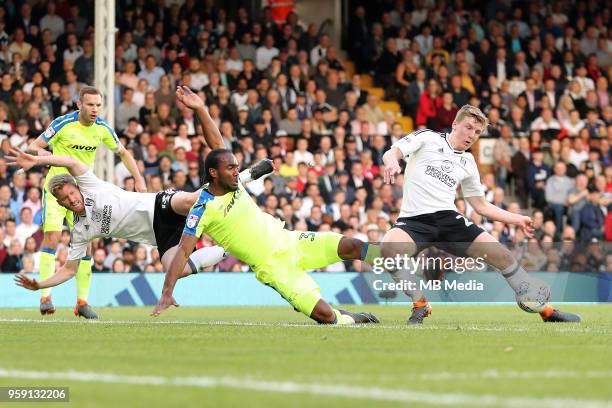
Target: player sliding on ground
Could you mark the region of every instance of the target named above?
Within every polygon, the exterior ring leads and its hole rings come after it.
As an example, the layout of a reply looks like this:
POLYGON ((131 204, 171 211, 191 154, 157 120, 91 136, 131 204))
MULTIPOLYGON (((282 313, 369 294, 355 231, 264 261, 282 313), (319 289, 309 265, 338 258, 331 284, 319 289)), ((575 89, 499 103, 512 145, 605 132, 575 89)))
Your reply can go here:
POLYGON ((209 183, 201 192, 197 201, 190 210, 178 250, 171 262, 160 301, 152 314, 156 316, 171 305, 178 306, 172 295, 177 279, 179 279, 198 238, 204 232, 211 236, 218 245, 227 245, 225 250, 253 267, 259 280, 275 289, 298 310, 320 323, 345 324, 379 322, 373 315, 366 313, 352 313, 334 309, 320 297, 319 287, 304 270, 320 268, 345 259, 361 259, 371 264, 376 256, 380 255, 381 248, 333 233, 294 232, 286 231, 280 221, 260 210, 241 185, 238 176, 238 165, 235 157, 230 151, 222 149, 223 141, 218 129, 208 114, 201 98, 186 87, 177 88, 177 99, 187 107, 195 111, 202 124, 207 143, 214 149, 207 157, 205 163, 205 178, 209 183))
POLYGON ((217 149, 210 152, 205 160, 205 172, 210 183, 201 191, 199 198, 188 214, 184 231, 165 280, 162 295, 152 314, 156 316, 171 305, 178 306, 172 295, 177 280, 181 275, 189 256, 200 236, 205 233, 228 252, 252 267, 259 281, 273 288, 298 311, 323 324, 378 323, 377 318, 368 313, 353 313, 335 309, 321 298, 319 285, 304 271, 319 268, 345 260, 361 259, 371 264, 374 257, 380 254, 378 247, 331 232, 306 232, 285 230, 283 222, 261 210, 243 187, 238 177, 239 166, 236 158, 229 150, 217 149))
MULTIPOLYGON (((18 165, 26 171, 37 165, 48 165, 66 168, 70 174, 55 175, 48 183, 49 192, 55 197, 60 205, 74 213, 74 226, 66 264, 50 277, 40 282, 20 274, 15 277, 17 285, 32 290, 36 290, 56 286, 70 279, 75 275, 91 241, 97 238, 123 238, 138 242, 157 246, 164 270, 168 270, 185 224, 185 216, 199 197, 199 191, 191 193, 182 191, 168 190, 157 193, 147 193, 129 192, 96 177, 88 167, 76 159, 65 156, 34 156, 12 149, 13 156, 5 156, 9 163, 18 165)), ((225 253, 222 247, 213 246, 190 253, 188 264, 182 270, 179 277, 184 277, 197 272, 202 268, 217 264, 224 258, 225 253)), ((273 167, 269 160, 265 160, 242 172, 239 177, 244 183, 272 172, 273 167)))
MULTIPOLYGON (((385 235, 381 248, 383 257, 394 257, 400 255, 416 256, 420 251, 432 244, 458 256, 481 257, 491 266, 500 271, 515 293, 519 306, 529 312, 539 312, 545 322, 579 322, 580 316, 555 309, 547 302, 550 298, 550 288, 544 281, 529 276, 514 258, 509 250, 502 245, 491 235, 472 223, 458 212, 454 204, 457 186, 461 185, 463 195, 476 212, 492 221, 498 221, 520 227, 528 237, 533 237, 532 220, 528 217, 503 210, 486 201, 477 166, 471 153, 466 152, 479 137, 487 125, 487 118, 479 109, 470 105, 465 105, 458 112, 452 124, 452 131, 448 134, 435 132, 427 129, 418 130, 397 141, 384 155, 384 182, 394 184, 394 175, 401 173, 400 158, 406 161, 401 212, 396 224, 385 235)), ((408 322, 412 324, 420 324, 432 311, 422 291, 418 289, 417 277, 410 271, 403 269, 388 270, 396 282, 415 282, 417 290, 404 290, 413 301, 413 310, 408 322)))

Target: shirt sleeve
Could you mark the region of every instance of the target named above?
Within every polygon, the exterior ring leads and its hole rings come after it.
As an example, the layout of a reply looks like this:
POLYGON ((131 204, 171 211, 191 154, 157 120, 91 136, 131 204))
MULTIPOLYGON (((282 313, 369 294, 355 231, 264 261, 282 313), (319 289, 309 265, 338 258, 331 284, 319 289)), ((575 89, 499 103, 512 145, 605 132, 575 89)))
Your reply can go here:
POLYGON ((48 144, 52 144, 55 142, 56 136, 64 126, 77 120, 78 120, 78 111, 70 114, 64 115, 54 119, 44 132, 40 135, 44 140, 48 144))
POLYGON ((475 163, 472 158, 470 165, 470 175, 461 181, 461 186, 464 197, 482 196, 486 195, 484 193, 485 190, 483 186, 480 181, 480 177, 478 169, 475 163))
POLYGON ((114 129, 103 119, 99 118, 96 123, 102 127, 102 142, 112 151, 116 153, 119 147, 120 142, 116 133, 114 129))
POLYGON ((191 209, 187 216, 183 234, 186 234, 194 236, 198 238, 202 235, 204 228, 204 218, 207 202, 211 200, 213 197, 210 193, 205 190, 202 190, 198 199, 191 209))
POLYGON ((417 151, 422 147, 425 142, 429 132, 428 130, 418 130, 407 135, 393 144, 392 147, 398 148, 402 153, 404 157, 406 157, 413 153, 417 151))

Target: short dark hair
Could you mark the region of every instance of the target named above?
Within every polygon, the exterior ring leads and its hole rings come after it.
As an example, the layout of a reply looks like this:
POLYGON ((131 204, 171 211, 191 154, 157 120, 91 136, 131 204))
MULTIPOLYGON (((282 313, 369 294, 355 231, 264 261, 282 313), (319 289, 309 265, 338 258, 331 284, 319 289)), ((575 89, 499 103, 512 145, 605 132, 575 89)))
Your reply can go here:
POLYGON ((202 181, 202 184, 208 183, 212 182, 212 178, 210 174, 210 169, 218 169, 221 160, 223 156, 229 154, 231 155, 233 153, 227 149, 213 149, 207 156, 205 160, 204 167, 204 173, 202 181))
POLYGON ((79 94, 79 100, 83 100, 84 95, 88 94, 93 95, 98 95, 102 96, 102 93, 96 88, 92 86, 84 86, 80 89, 79 94))

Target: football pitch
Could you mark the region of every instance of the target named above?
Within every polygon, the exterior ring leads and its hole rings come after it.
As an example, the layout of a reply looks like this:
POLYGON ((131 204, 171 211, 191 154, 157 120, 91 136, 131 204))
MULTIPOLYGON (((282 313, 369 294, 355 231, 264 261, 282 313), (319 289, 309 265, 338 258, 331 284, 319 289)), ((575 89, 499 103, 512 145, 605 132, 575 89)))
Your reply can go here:
MULTIPOLYGON (((407 327, 404 323, 408 314, 408 306, 366 306, 347 306, 351 310, 370 310, 382 320, 380 325, 345 327, 317 325, 287 307, 173 308, 157 319, 149 317, 150 308, 97 308, 101 321, 77 320, 69 309, 59 309, 54 316, 41 318, 37 310, 0 309, 0 386, 68 386, 70 403, 52 403, 53 407, 299 407, 306 406, 329 407, 462 406, 539 407, 612 407, 612 305, 564 305, 563 309, 582 314, 582 324, 543 324, 537 315, 530 315, 511 305, 434 305, 433 313, 422 327, 407 327)), ((28 403, 0 403, 0 407, 42 406, 28 403)))

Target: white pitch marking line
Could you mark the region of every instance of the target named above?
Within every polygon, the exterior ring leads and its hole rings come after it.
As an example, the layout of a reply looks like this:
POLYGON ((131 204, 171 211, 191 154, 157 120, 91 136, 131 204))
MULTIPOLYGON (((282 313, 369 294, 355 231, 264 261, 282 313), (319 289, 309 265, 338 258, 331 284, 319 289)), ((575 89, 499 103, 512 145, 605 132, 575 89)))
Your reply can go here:
POLYGON ((560 398, 513 397, 505 397, 493 395, 475 395, 455 393, 434 393, 404 389, 388 389, 376 387, 363 387, 347 385, 330 385, 326 384, 268 381, 226 376, 222 377, 199 376, 195 377, 174 377, 122 375, 111 373, 82 372, 72 371, 58 372, 17 370, 0 368, 0 377, 5 378, 61 380, 67 381, 167 386, 207 388, 227 388, 265 392, 292 394, 305 394, 385 401, 420 403, 435 405, 465 405, 515 407, 536 406, 540 408, 573 408, 577 406, 584 408, 607 408, 612 407, 612 403, 601 400, 583 400, 560 398))
MULTIPOLYGON (((153 318, 149 320, 98 320, 34 319, 12 318, 0 318, 0 323, 29 323, 52 324, 83 324, 122 325, 146 325, 150 324, 167 325, 192 325, 215 326, 273 327, 282 328, 286 327, 309 328, 339 328, 362 329, 386 329, 428 331, 437 331, 441 330, 456 331, 495 332, 541 332, 539 327, 528 328, 512 327, 487 327, 444 325, 428 325, 413 327, 402 325, 369 324, 355 325, 319 325, 311 323, 280 323, 229 321, 200 321, 178 320, 157 320, 153 318)), ((595 333, 608 334, 609 330, 601 329, 594 329, 573 324, 569 325, 559 325, 553 326, 549 324, 545 326, 547 332, 558 333, 568 332, 573 333, 595 333)))
POLYGON ((487 370, 480 372, 440 372, 422 373, 414 378, 426 380, 461 380, 484 379, 547 379, 570 378, 603 378, 612 377, 612 371, 599 371, 595 370, 581 371, 561 371, 557 370, 535 371, 508 371, 487 370))

